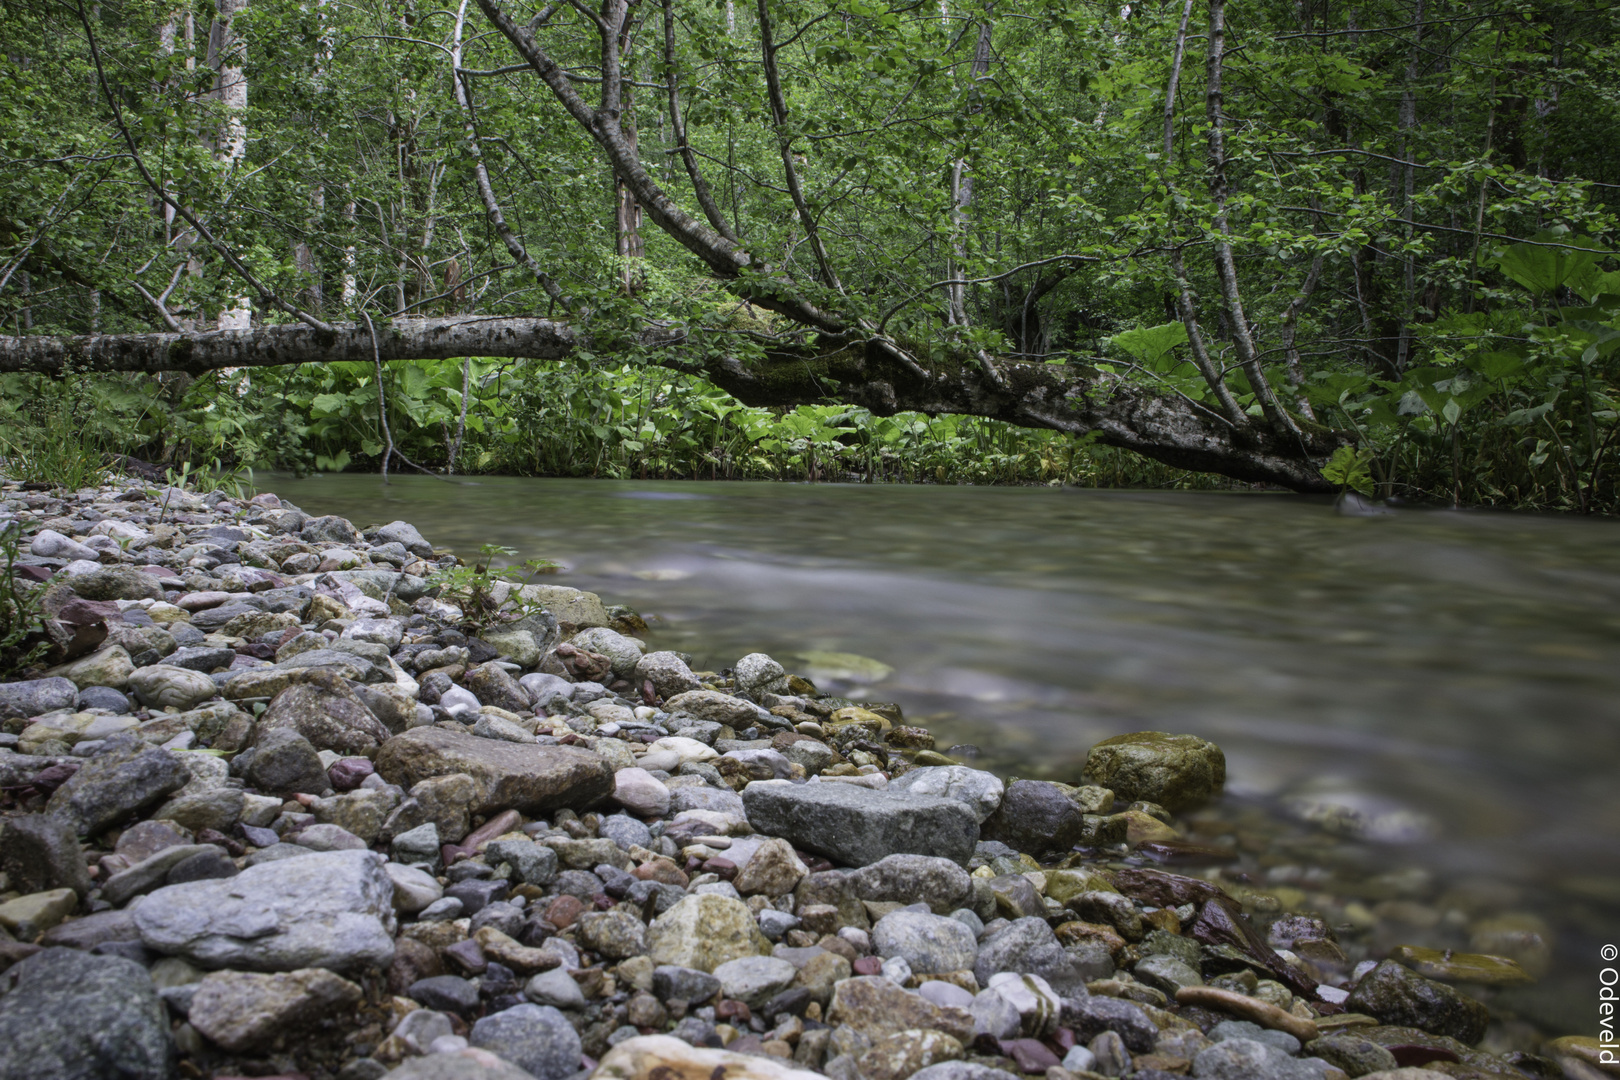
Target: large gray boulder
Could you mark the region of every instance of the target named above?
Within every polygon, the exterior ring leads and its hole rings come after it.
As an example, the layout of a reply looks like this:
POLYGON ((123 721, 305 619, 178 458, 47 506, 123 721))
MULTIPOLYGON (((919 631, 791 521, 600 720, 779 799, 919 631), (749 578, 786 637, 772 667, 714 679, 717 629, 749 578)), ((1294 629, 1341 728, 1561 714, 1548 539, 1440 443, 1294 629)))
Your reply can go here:
POLYGON ((889 784, 890 790, 900 790, 918 794, 954 798, 970 806, 981 823, 998 809, 1006 789, 1003 781, 992 773, 962 765, 916 767, 893 780, 889 784))
POLYGON ((977 818, 968 805, 954 799, 870 789, 847 784, 828 783, 795 785, 785 781, 754 782, 744 789, 742 799, 748 820, 758 832, 787 839, 798 848, 819 854, 844 865, 863 867, 894 854, 919 854, 945 858, 966 865, 980 836, 977 818))
POLYGON ((1081 839, 1084 826, 1082 810, 1069 798, 1061 786, 1051 782, 1019 780, 1008 786, 997 810, 983 821, 983 839, 1001 841, 1016 850, 1038 857, 1048 853, 1063 853, 1073 848, 1081 839))
POLYGON ((157 889, 134 906, 136 925, 144 945, 156 952, 183 957, 201 966, 273 972, 318 967, 341 971, 387 966, 393 959, 393 886, 382 855, 362 849, 319 853, 252 866, 231 879, 198 881, 157 889))
POLYGON ((854 892, 861 900, 928 904, 934 914, 945 915, 960 908, 972 906, 973 880, 965 869, 949 859, 920 855, 903 854, 889 856, 850 875, 854 892))
POLYGON ((439 727, 421 727, 387 739, 375 757, 377 771, 387 781, 409 789, 427 779, 461 772, 471 777, 476 790, 475 812, 489 814, 509 808, 531 813, 562 807, 583 807, 612 794, 613 772, 607 761, 593 752, 575 747, 524 744, 484 738, 439 727))
POLYGON ((57 947, 35 954, 12 967, 6 976, 15 986, 0 1001, 0 1080, 168 1080, 174 1057, 166 1010, 146 971, 132 960, 57 947))

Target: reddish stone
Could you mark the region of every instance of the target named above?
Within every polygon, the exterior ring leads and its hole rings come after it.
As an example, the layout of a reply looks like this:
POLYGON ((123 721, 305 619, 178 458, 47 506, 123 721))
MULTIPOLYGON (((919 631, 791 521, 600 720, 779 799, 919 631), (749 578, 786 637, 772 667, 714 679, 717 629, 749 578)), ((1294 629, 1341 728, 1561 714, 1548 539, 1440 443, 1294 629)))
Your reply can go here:
POLYGON ((195 838, 197 843, 214 845, 223 848, 233 857, 245 854, 245 847, 239 842, 214 829, 205 828, 198 831, 195 838))
POLYGON ((852 968, 855 975, 864 976, 875 976, 881 974, 882 968, 882 960, 874 956, 867 956, 856 959, 852 964, 852 968))
POLYGON ((731 999, 722 999, 715 1008, 715 1018, 717 1022, 723 1022, 732 1023, 734 1027, 739 1024, 747 1024, 752 1018, 751 1010, 744 1002, 731 999))
POLYGON ((544 914, 544 919, 561 930, 573 925, 586 909, 584 904, 578 898, 564 893, 551 901, 544 914))
POLYGON ((447 866, 477 854, 481 845, 517 828, 521 822, 521 816, 516 810, 507 810, 500 813, 462 839, 458 844, 445 845, 440 849, 444 862, 447 866))
POLYGON ((653 881, 685 888, 688 884, 690 879, 687 873, 683 872, 673 861, 661 857, 640 865, 631 871, 632 875, 640 880, 653 881))
POLYGON ((1386 1047, 1395 1058, 1398 1066, 1402 1068, 1420 1068, 1432 1062, 1440 1062, 1457 1063, 1461 1061, 1459 1055, 1448 1049, 1422 1045, 1405 1044, 1386 1047))
POLYGON ((718 856, 709 859, 702 864, 702 871, 715 874, 723 880, 729 881, 735 878, 739 868, 731 860, 718 856))
POLYGON ((391 994, 404 995, 408 987, 419 980, 444 974, 443 964, 436 952, 428 945, 410 938, 402 937, 396 940, 394 959, 387 972, 387 983, 391 994))
POLYGON ((1016 1039, 1000 1043, 1002 1053, 1015 1061, 1021 1071, 1027 1074, 1045 1074, 1047 1069, 1061 1065, 1061 1060, 1039 1040, 1028 1038, 1016 1039))
POLYGON ((1115 884, 1122 894, 1154 907, 1175 907, 1188 903, 1198 904, 1206 900, 1224 895, 1219 888, 1208 881, 1145 868, 1128 868, 1114 873, 1115 884))
POLYGON ((349 757, 338 760, 328 770, 328 777, 334 789, 341 792, 352 791, 359 787, 366 778, 376 772, 371 761, 363 757, 349 757))

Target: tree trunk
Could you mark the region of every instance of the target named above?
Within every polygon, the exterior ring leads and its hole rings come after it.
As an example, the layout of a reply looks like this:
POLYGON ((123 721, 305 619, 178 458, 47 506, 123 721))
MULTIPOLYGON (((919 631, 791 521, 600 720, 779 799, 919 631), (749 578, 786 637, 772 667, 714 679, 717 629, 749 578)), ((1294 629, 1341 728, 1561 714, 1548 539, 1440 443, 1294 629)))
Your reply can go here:
MULTIPOLYGON (((686 350, 683 331, 653 327, 641 339, 661 366, 708 379, 747 405, 787 407, 832 399, 886 416, 902 411, 972 415, 1076 435, 1094 433, 1101 444, 1131 450, 1175 467, 1220 473, 1237 479, 1314 492, 1332 491, 1312 462, 1327 457, 1344 439, 1337 433, 1315 428, 1296 435, 1253 427, 1239 431, 1208 408, 1077 367, 1036 363, 1004 365, 999 384, 969 358, 941 367, 940 375, 924 378, 876 341, 836 348, 780 348, 748 363, 704 349, 686 350)), ((379 330, 376 351, 364 324, 339 324, 323 330, 299 323, 243 331, 171 334, 0 337, 0 373, 22 371, 59 375, 68 372, 207 370, 332 362, 479 357, 561 360, 591 345, 588 327, 549 319, 464 317, 448 319, 401 319, 379 330)))
MULTIPOLYGON (((965 327, 969 324, 966 309, 966 285, 960 280, 966 256, 966 235, 969 209, 973 196, 973 181, 966 158, 958 158, 953 164, 951 173, 952 237, 953 254, 946 277, 954 280, 948 287, 948 322, 965 327)), ((992 24, 987 20, 980 23, 970 70, 970 81, 976 82, 988 73, 991 50, 992 24)), ((969 109, 970 115, 979 111, 978 104, 972 104, 969 109)))
MULTIPOLYGON (((247 9, 248 0, 216 0, 216 16, 209 39, 209 63, 216 73, 213 95, 224 107, 225 115, 216 138, 216 155, 225 168, 235 168, 245 159, 247 147, 245 117, 248 101, 248 85, 244 69, 243 43, 235 31, 234 20, 247 9)), ((243 294, 234 299, 232 306, 221 311, 217 320, 219 330, 244 330, 250 328, 252 312, 250 300, 243 294)))

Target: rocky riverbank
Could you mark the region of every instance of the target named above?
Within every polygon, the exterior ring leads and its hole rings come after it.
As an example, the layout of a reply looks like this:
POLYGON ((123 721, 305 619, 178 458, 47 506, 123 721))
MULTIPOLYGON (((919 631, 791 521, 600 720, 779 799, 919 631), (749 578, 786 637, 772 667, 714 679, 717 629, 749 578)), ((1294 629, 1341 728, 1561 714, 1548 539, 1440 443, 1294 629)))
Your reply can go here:
POLYGON ((341 517, 311 517, 270 494, 243 501, 125 482, 78 493, 2 489, 0 525, 22 534, 17 574, 36 588, 51 650, 28 679, 0 685, 0 929, 0 1078, 301 1076, 323 1080, 790 1078, 965 1080, 1114 1077, 1598 1076, 1596 1043, 1572 1037, 1550 1041, 1500 1007, 1495 988, 1529 981, 1548 957, 1535 927, 1461 898, 1440 905, 1436 885, 1392 872, 1345 896, 1319 843, 1281 836, 1219 800, 1227 766, 1218 747, 1194 736, 1142 732, 1099 743, 1075 784, 1003 779, 960 763, 890 704, 833 699, 758 652, 719 672, 693 671, 688 656, 646 648, 636 614, 564 585, 499 586, 509 618, 458 609, 433 581, 458 564, 404 521, 359 530, 341 517), (1390 935, 1435 913, 1424 931, 1495 949, 1426 949, 1390 935))

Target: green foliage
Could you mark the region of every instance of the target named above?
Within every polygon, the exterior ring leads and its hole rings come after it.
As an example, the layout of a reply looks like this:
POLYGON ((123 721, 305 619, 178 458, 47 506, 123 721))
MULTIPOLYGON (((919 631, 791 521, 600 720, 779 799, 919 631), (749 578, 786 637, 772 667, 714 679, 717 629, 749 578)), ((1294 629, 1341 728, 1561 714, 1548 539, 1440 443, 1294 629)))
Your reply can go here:
POLYGON ((1539 232, 1532 243, 1516 243, 1505 248, 1494 257, 1493 262, 1507 277, 1539 296, 1551 295, 1564 285, 1591 273, 1604 251, 1604 246, 1591 238, 1570 236, 1567 227, 1539 232))
MULTIPOLYGON (((1230 243, 1250 331, 1278 395, 1306 399, 1320 422, 1354 430, 1382 493, 1512 506, 1617 511, 1614 347, 1620 157, 1620 22, 1613 5, 1545 4, 1489 12, 1456 0, 1403 4, 1234 6, 1221 114, 1229 122, 1225 191, 1208 188, 1203 8, 1196 5, 1177 101, 1165 101, 1179 5, 826 3, 772 0, 788 114, 780 130, 766 119, 755 11, 677 0, 674 59, 661 57, 658 6, 634 6, 626 118, 639 133, 641 161, 674 203, 700 218, 657 82, 678 72, 688 131, 721 215, 768 270, 744 276, 758 290, 790 274, 814 302, 910 343, 925 362, 982 348, 1006 363, 1082 363, 1134 389, 1208 403, 1210 390, 1189 362, 1174 302, 1183 284, 1199 300, 1204 338, 1243 408, 1257 389, 1241 374, 1211 244, 1230 243), (782 135, 789 136, 805 204, 828 244, 823 268, 782 175, 782 135), (991 28, 993 61, 980 78, 970 74, 980 24, 991 28), (949 314, 942 282, 965 279, 965 324, 949 314), (1293 304, 1318 257, 1321 281, 1306 304, 1293 304), (958 207, 949 183, 966 169, 972 201, 958 207)), ((459 361, 395 362, 385 374, 388 419, 401 451, 425 465, 445 465, 467 406, 457 469, 554 475, 827 478, 948 482, 1214 483, 1066 437, 963 419, 873 415, 836 404, 752 410, 690 376, 657 371, 634 330, 685 328, 692 357, 747 359, 805 338, 782 317, 747 303, 680 242, 644 223, 642 256, 619 256, 613 177, 593 143, 470 6, 464 62, 493 189, 526 250, 590 321, 594 353, 571 365, 474 360, 465 403, 459 361)), ((329 319, 563 313, 495 233, 473 183, 467 123, 444 50, 457 5, 255 0, 238 19, 250 91, 241 161, 216 153, 224 106, 212 95, 207 6, 176 9, 135 0, 89 6, 107 76, 147 167, 276 292, 329 319), (178 9, 197 19, 196 35, 163 37, 178 9), (454 259, 465 287, 445 285, 454 259)), ((15 335, 161 329, 138 284, 185 326, 206 329, 245 289, 218 253, 152 205, 101 92, 74 9, 20 0, 0 8, 0 325, 15 335)), ((34 408, 63 390, 23 376, 0 376, 8 457, 41 459, 35 475, 60 480, 110 450, 159 462, 322 470, 376 467, 383 448, 374 368, 340 363, 203 376, 72 378, 68 428, 34 408)), ((561 67, 586 80, 601 60, 587 12, 563 4, 536 32, 561 67)), ((542 5, 513 0, 512 17, 526 23, 542 5)), ((261 324, 286 317, 254 300, 261 324)))
POLYGON ((22 536, 22 529, 14 523, 9 523, 0 530, 0 561, 3 565, 4 578, 0 582, 0 681, 8 681, 18 676, 42 656, 47 646, 38 610, 39 592, 21 583, 15 572, 16 561, 22 536))
POLYGON ((1122 350, 1147 367, 1153 368, 1176 347, 1185 343, 1189 340, 1185 325, 1179 321, 1115 334, 1111 339, 1112 345, 1122 350))
POLYGON ((252 492, 252 469, 247 464, 240 463, 227 467, 219 456, 215 456, 209 464, 193 472, 191 461, 183 462, 178 471, 171 467, 165 470, 166 481, 170 487, 184 488, 188 487, 200 493, 221 493, 237 499, 245 498, 252 492))
POLYGON ((105 445, 98 431, 77 414, 75 394, 59 390, 24 402, 14 402, 5 431, 0 434, 0 456, 9 477, 29 483, 44 484, 74 490, 99 485, 107 472, 104 463, 105 445))
POLYGON ((1531 244, 1512 244, 1496 256, 1505 273, 1530 294, 1507 294, 1497 311, 1434 321, 1422 338, 1432 363, 1411 368, 1398 380, 1345 375, 1315 378, 1308 391, 1313 402, 1359 428, 1377 455, 1369 464, 1385 493, 1434 494, 1460 502, 1547 506, 1586 512, 1615 505, 1615 455, 1620 422, 1620 298, 1607 292, 1619 275, 1599 273, 1590 238, 1550 232, 1541 237, 1568 246, 1552 249, 1531 244), (1570 292, 1570 282, 1579 282, 1586 296, 1570 292), (1562 304, 1560 296, 1589 304, 1562 304))
POLYGON ((1374 484, 1368 465, 1372 455, 1370 451, 1356 449, 1348 446, 1340 446, 1321 470, 1325 479, 1340 486, 1341 490, 1354 490, 1369 496, 1373 495, 1374 484))
POLYGON ((529 559, 518 565, 494 566, 492 560, 516 556, 515 549, 485 543, 471 566, 460 563, 437 571, 428 578, 429 585, 437 590, 438 598, 461 609, 463 625, 479 633, 487 632, 505 623, 519 619, 539 609, 540 605, 527 602, 516 591, 539 575, 553 573, 560 569, 559 564, 543 559, 529 559), (496 599, 492 592, 499 581, 513 585, 514 591, 504 604, 496 599))

